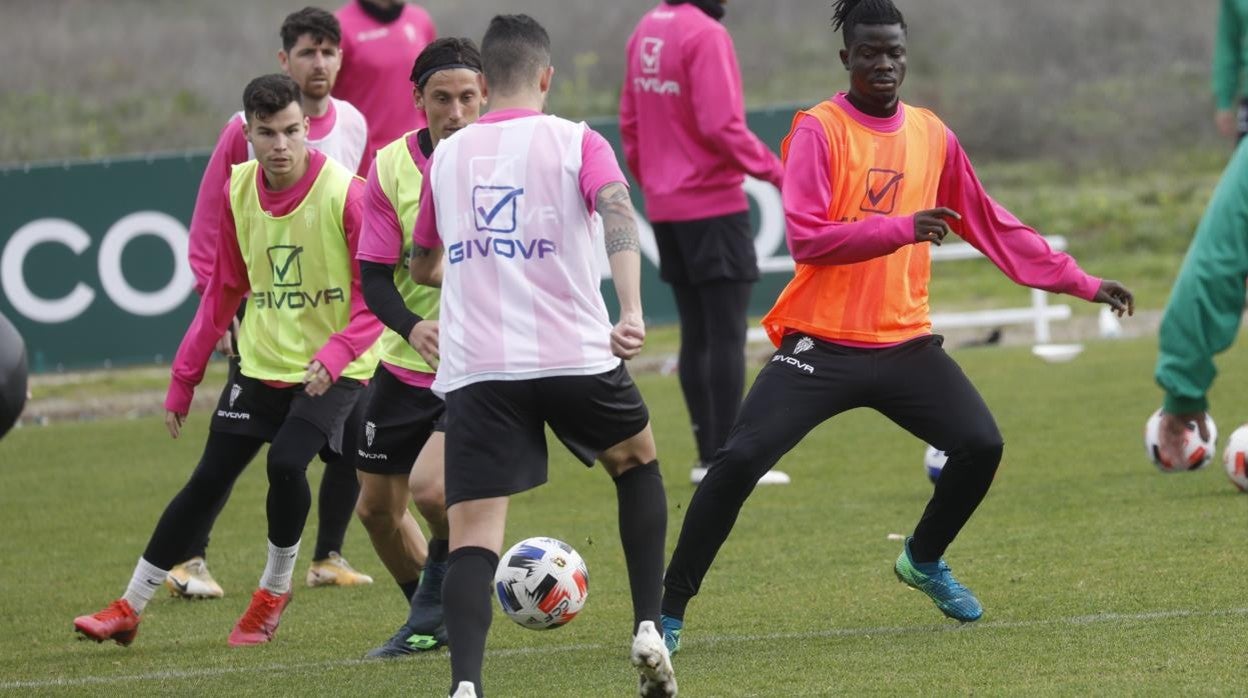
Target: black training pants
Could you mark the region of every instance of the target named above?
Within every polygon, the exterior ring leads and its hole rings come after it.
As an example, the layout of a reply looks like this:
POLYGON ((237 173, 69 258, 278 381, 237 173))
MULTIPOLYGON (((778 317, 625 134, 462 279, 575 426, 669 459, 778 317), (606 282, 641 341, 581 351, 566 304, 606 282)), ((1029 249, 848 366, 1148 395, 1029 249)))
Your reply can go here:
MULTIPOLYGON (((917 437, 950 455, 935 490, 915 529, 911 552, 917 562, 939 559, 987 493, 1002 455, 1003 441, 991 413, 967 377, 943 349, 941 336, 927 336, 887 349, 857 349, 790 334, 754 381, 724 448, 717 453, 705 479, 692 497, 665 580, 664 614, 683 617, 685 603, 695 594, 758 480, 819 423, 857 406, 875 409, 917 437)), ((832 453, 829 459, 835 465, 853 455, 832 453)))
MULTIPOLYGON (((186 485, 171 501, 162 515, 142 557, 159 568, 168 569, 185 559, 186 552, 211 521, 218 503, 227 496, 234 483, 264 444, 264 440, 256 437, 210 431, 202 458, 186 485)), ((266 506, 268 517, 268 540, 280 547, 290 547, 300 540, 311 502, 311 494, 306 478, 306 467, 326 443, 326 437, 322 430, 303 419, 292 417, 284 423, 273 440, 267 458, 269 488, 266 506)))

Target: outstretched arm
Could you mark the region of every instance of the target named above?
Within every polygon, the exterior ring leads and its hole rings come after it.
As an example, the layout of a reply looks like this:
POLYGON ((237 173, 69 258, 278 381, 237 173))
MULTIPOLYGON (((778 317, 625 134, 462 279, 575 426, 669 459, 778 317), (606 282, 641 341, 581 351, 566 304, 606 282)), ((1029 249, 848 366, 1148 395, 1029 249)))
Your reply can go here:
POLYGON ((614 354, 623 359, 631 359, 639 354, 644 344, 645 330, 640 297, 640 245, 635 213, 627 187, 622 183, 616 182, 604 186, 596 197, 595 208, 602 217, 604 225, 604 242, 620 307, 620 317, 611 334, 611 347, 614 354))
POLYGON ((1084 272, 1070 255, 1052 249, 1042 235, 1024 224, 986 193, 968 158, 952 132, 947 130, 947 149, 937 193, 937 204, 957 210, 963 218, 950 224, 953 231, 985 255, 1015 283, 1056 293, 1065 293, 1090 301, 1102 302, 1117 301, 1115 307, 1121 311, 1129 311, 1130 294, 1117 282, 1105 282, 1084 272), (1100 293, 1104 285, 1106 294, 1100 293))

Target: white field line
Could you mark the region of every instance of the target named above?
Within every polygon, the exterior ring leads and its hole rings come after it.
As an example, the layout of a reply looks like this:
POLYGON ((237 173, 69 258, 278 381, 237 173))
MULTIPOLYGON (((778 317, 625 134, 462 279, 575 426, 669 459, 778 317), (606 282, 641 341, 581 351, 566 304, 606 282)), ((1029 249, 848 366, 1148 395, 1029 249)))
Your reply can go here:
MULTIPOLYGON (((1227 616, 1248 616, 1248 607, 1206 611, 1179 610, 1132 613, 1108 613, 1022 621, 988 621, 966 625, 945 625, 839 628, 816 631, 738 635, 692 636, 690 647, 785 640, 918 634, 938 632, 981 632, 1050 626, 1082 626, 1100 624, 1129 623, 1227 616)), ((349 659, 292 664, 277 664, 160 671, 140 674, 18 680, 0 682, 0 690, 10 691, 32 689, 120 684, 124 683, 208 678, 236 674, 258 674, 325 669, 337 667, 377 664, 379 660, 349 659)), ((502 657, 606 649, 605 643, 517 648, 491 651, 490 657, 502 657)), ((430 659, 448 657, 444 652, 427 655, 430 659)))

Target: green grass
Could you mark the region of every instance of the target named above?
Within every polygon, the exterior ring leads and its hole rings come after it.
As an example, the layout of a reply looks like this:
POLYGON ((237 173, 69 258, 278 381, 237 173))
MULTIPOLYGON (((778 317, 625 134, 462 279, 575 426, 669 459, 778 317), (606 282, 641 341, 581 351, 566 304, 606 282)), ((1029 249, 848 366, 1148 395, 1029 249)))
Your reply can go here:
MULTIPOLYGON (((1145 461, 1140 439, 1143 421, 1161 399, 1150 378, 1155 349, 1151 341, 1095 342, 1072 364, 1045 365, 1022 348, 972 349, 954 354, 991 405, 1006 438, 1006 455, 992 492, 947 556, 957 576, 977 592, 987 609, 983 621, 964 628, 943 619, 926 598, 896 582, 890 568, 899 548, 886 534, 910 531, 931 491, 921 467, 923 445, 877 414, 856 410, 820 427, 780 463, 796 484, 756 491, 687 616, 684 651, 675 659, 683 696, 808 696, 882 694, 1216 694, 1242 691, 1242 647, 1248 610, 1242 585, 1245 496, 1235 493, 1217 464, 1195 474, 1161 475, 1145 461)), ((357 523, 349 533, 345 555, 379 582, 364 589, 298 589, 275 642, 265 647, 231 650, 224 641, 264 563, 263 468, 253 467, 241 480, 212 537, 211 566, 228 593, 222 601, 188 603, 159 597, 149 608, 137 642, 129 648, 75 641, 69 621, 119 595, 158 515, 199 455, 208 416, 193 413, 185 438, 171 443, 157 419, 96 422, 17 430, 0 443, 0 620, 0 694, 445 695, 450 676, 446 652, 387 664, 356 661, 401 622, 403 605, 357 523)), ((494 696, 624 696, 636 689, 626 659, 629 607, 610 481, 600 472, 587 473, 555 447, 550 485, 514 498, 506 540, 548 534, 572 542, 589 562, 592 589, 586 611, 570 626, 551 633, 527 632, 496 613, 484 672, 494 696)), ((686 477, 693 450, 675 377, 638 376, 652 411, 669 491, 669 544, 674 543, 691 491, 686 477)), ((1232 378, 1248 370, 1248 357, 1239 352, 1223 359, 1223 386, 1211 396, 1223 435, 1248 416, 1248 400, 1232 378)))

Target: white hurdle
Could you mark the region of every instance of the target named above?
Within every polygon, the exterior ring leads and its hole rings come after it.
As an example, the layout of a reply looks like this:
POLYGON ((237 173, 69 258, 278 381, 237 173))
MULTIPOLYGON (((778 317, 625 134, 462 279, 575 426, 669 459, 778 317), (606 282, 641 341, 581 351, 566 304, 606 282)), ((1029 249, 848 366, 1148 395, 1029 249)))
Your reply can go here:
MULTIPOLYGON (((1027 307, 994 309, 976 311, 932 313, 931 318, 934 329, 939 330, 973 327, 993 327, 1001 325, 1032 323, 1035 344, 1047 344, 1051 341, 1050 322, 1069 319, 1072 315, 1071 307, 1065 304, 1049 305, 1047 292, 1031 288, 1031 305, 1027 307)), ((983 254, 968 243, 960 242, 931 247, 931 259, 933 263, 940 261, 955 261, 982 258, 983 254)), ((772 258, 765 266, 760 259, 760 267, 764 271, 782 271, 786 268, 791 271, 793 267, 792 259, 786 259, 787 264, 781 266, 780 259, 772 258)), ((1062 236, 1044 236, 1051 248, 1060 251, 1066 250, 1068 241, 1062 236)), ((762 328, 750 328, 748 341, 766 341, 766 336, 762 328)))

